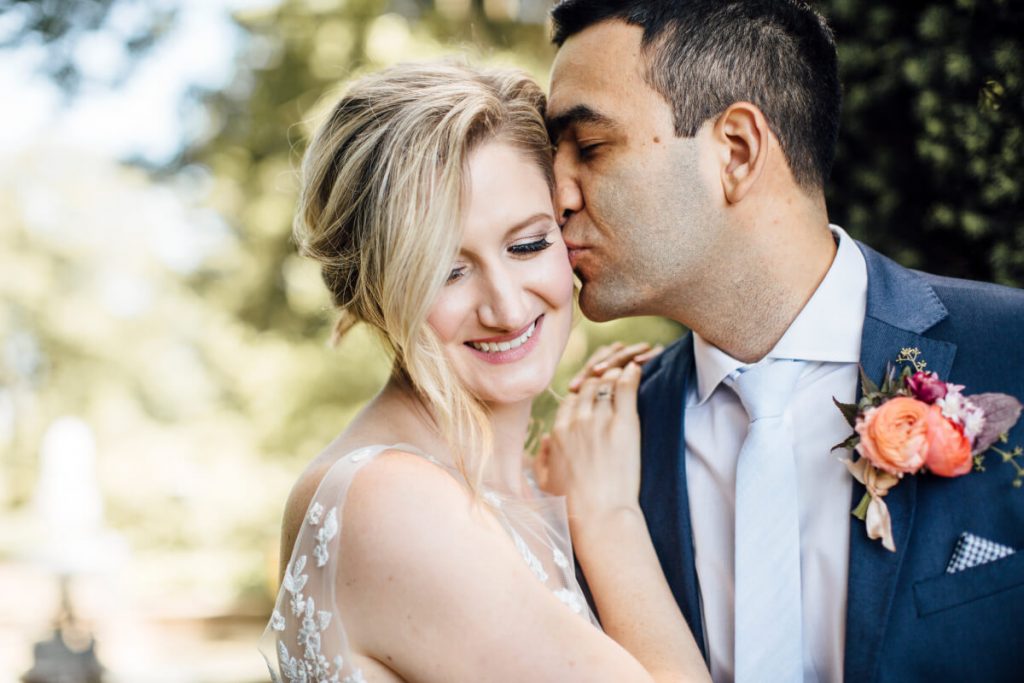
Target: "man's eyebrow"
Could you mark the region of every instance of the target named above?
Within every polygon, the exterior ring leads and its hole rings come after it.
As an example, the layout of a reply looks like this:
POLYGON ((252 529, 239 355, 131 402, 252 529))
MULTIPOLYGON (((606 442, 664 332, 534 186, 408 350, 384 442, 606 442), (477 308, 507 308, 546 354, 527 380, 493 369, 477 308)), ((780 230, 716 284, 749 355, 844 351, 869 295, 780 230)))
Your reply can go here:
POLYGON ((551 140, 557 142, 562 133, 570 126, 585 123, 597 124, 613 128, 619 127, 613 120, 584 104, 579 104, 562 113, 547 119, 547 128, 551 140))

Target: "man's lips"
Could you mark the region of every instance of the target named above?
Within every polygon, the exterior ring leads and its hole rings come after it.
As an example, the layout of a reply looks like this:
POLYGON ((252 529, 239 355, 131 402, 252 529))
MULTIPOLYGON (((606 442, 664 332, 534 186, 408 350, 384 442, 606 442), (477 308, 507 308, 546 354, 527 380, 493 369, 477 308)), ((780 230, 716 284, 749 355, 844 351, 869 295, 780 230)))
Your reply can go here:
POLYGON ((567 252, 571 267, 575 269, 580 255, 587 251, 588 247, 580 244, 576 244, 566 241, 567 252))

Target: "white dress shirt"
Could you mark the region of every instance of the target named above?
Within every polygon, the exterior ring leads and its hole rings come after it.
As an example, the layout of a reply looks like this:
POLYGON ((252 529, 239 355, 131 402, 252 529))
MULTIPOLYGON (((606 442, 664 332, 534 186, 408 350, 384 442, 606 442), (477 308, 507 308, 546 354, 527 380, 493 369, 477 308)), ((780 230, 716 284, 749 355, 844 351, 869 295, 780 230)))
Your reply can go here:
MULTIPOLYGON (((767 357, 805 360, 806 365, 783 419, 791 430, 797 468, 800 529, 804 681, 842 682, 846 610, 852 478, 840 460, 849 452, 829 450, 849 436, 852 431, 831 399, 853 403, 857 386, 862 328, 866 309, 867 275, 865 260, 856 244, 840 227, 830 226, 838 242, 837 254, 823 282, 767 357)), ((694 334, 697 381, 688 392, 685 411, 686 471, 696 568, 700 586, 703 622, 712 678, 718 683, 734 680, 734 527, 736 460, 747 432, 748 417, 736 393, 721 381, 744 364, 694 334)))

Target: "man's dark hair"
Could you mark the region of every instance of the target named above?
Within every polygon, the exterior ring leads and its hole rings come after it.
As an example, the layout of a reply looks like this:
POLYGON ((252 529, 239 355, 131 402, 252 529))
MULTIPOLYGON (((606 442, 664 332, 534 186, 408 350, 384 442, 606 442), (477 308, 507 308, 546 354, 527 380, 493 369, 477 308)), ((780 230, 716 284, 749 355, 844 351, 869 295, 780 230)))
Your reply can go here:
POLYGON ((554 28, 553 41, 560 47, 569 37, 605 20, 616 19, 643 28, 642 48, 647 62, 646 81, 671 105, 676 136, 693 137, 704 122, 738 101, 749 101, 761 109, 780 144, 797 183, 807 188, 822 188, 831 170, 838 132, 841 95, 834 38, 823 17, 799 0, 563 0, 552 11, 554 28))

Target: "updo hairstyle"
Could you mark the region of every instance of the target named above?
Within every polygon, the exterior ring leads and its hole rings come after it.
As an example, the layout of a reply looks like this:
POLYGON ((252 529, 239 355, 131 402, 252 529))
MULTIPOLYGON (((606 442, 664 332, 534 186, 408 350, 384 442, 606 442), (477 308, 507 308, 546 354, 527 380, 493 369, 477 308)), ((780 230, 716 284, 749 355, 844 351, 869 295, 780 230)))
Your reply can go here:
POLYGON ((429 311, 446 281, 461 241, 469 155, 483 143, 498 140, 510 144, 538 166, 553 186, 551 147, 543 119, 544 93, 524 72, 504 69, 480 69, 448 62, 400 65, 354 80, 309 143, 302 163, 302 188, 293 232, 301 253, 320 262, 323 278, 339 315, 332 338, 337 342, 354 323, 364 322, 377 331, 394 358, 395 372, 405 375, 438 421, 468 482, 476 489, 492 443, 484 406, 459 383, 426 321, 429 311))

